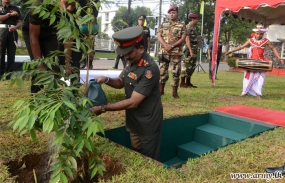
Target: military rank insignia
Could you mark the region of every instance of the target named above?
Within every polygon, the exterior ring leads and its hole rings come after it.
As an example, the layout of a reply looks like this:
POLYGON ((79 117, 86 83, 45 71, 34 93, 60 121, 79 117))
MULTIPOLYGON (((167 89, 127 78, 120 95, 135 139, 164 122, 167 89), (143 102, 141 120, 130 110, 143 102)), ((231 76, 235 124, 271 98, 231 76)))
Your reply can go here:
POLYGON ((153 75, 152 70, 145 70, 145 74, 143 74, 147 77, 145 78, 151 79, 153 75))
POLYGON ((149 61, 148 63, 145 59, 143 65, 145 66, 149 65, 149 61))
POLYGON ((137 75, 135 73, 131 72, 128 74, 128 78, 129 77, 134 80, 137 80, 137 75))

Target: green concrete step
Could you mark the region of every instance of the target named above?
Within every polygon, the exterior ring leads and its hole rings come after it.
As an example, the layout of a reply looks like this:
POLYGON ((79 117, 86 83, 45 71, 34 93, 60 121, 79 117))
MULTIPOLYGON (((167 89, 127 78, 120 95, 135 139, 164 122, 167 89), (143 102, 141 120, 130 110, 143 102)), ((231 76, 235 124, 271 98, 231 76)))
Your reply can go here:
POLYGON ((252 120, 235 116, 219 112, 213 112, 209 114, 209 117, 208 124, 211 124, 219 127, 237 132, 243 134, 247 135, 249 137, 255 135, 256 135, 267 130, 275 128, 277 126, 264 123, 257 122, 252 120))
POLYGON ((178 146, 177 155, 180 159, 184 160, 188 160, 190 158, 194 158, 206 153, 210 152, 210 151, 214 150, 213 148, 206 146, 195 141, 194 141, 178 146))
POLYGON ((167 167, 169 167, 178 168, 180 167, 186 162, 178 157, 175 157, 165 162, 161 162, 167 167))
POLYGON ((219 148, 224 146, 247 138, 247 135, 242 134, 234 131, 218 127, 210 124, 205 124, 207 125, 203 125, 196 128, 195 132, 195 136, 194 138, 196 142, 200 143, 215 149, 219 148))

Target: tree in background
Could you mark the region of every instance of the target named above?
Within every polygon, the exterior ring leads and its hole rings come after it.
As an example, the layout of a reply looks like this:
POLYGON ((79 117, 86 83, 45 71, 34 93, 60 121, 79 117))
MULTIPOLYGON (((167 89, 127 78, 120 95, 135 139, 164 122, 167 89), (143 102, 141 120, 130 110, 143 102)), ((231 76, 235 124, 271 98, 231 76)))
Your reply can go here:
MULTIPOLYGON (((98 33, 96 37, 99 39, 110 39, 109 35, 105 33, 107 31, 105 30, 101 30, 102 26, 100 26, 98 33)), ((98 25, 102 25, 102 22, 101 24, 102 20, 102 17, 98 17, 97 20, 98 25)))
MULTIPOLYGON (((255 22, 250 22, 247 20, 243 20, 243 19, 231 16, 227 16, 223 15, 221 19, 220 38, 226 45, 226 52, 229 48, 229 42, 232 41, 238 44, 243 42, 247 39, 251 32, 251 28, 255 26, 255 22)), ((214 27, 214 22, 215 6, 216 0, 205 0, 204 14, 203 29, 203 35, 207 38, 208 42, 212 39, 214 27)), ((188 24, 187 14, 194 13, 199 14, 201 4, 201 0, 175 0, 171 2, 171 6, 175 5, 179 6, 179 20, 184 22, 188 24)), ((196 29, 201 30, 201 22, 202 24, 201 17, 202 17, 200 14, 200 19, 196 29)))
POLYGON ((13 0, 12 4, 16 6, 20 7, 20 10, 23 18, 25 16, 29 9, 28 10, 28 5, 25 3, 29 1, 28 0, 13 0))
MULTIPOLYGON (((255 23, 247 20, 244 20, 234 15, 228 15, 228 16, 224 14, 221 20, 220 33, 220 37, 223 41, 225 44, 225 52, 228 52, 229 50, 230 45, 230 41, 232 41, 236 43, 236 44, 240 44, 246 41, 250 36, 252 32, 252 27, 255 27, 255 23)), ((227 59, 227 57, 224 58, 227 59)))
MULTIPOLYGON (((137 25, 137 16, 141 14, 145 14, 147 16, 153 16, 152 12, 151 12, 150 8, 143 7, 137 6, 135 9, 131 8, 130 15, 130 25, 128 25, 127 20, 129 19, 128 15, 128 11, 127 7, 123 6, 121 6, 116 13, 111 23, 113 31, 115 32, 125 28, 137 25)), ((151 28, 154 28, 155 23, 155 19, 151 17, 148 17, 147 20, 148 24, 147 26, 151 28)))

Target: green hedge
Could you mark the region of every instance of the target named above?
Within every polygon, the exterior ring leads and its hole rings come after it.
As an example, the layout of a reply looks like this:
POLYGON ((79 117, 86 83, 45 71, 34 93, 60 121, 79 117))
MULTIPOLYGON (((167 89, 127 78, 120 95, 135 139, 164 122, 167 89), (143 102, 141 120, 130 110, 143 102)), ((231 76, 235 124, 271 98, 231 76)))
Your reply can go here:
POLYGON ((232 58, 228 58, 227 62, 229 67, 236 67, 236 60, 240 58, 234 57, 230 57, 232 58))

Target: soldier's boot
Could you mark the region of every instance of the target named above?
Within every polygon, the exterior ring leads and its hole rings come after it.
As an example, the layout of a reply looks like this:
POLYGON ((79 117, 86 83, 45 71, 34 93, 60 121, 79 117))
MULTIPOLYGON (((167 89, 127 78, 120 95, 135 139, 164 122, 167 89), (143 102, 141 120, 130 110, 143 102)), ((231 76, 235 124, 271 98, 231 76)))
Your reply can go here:
POLYGON ((181 77, 181 81, 180 86, 182 88, 187 88, 186 84, 185 83, 185 77, 181 77))
POLYGON ((177 91, 178 90, 178 86, 172 86, 172 96, 175 98, 179 98, 177 91))
POLYGON ((163 95, 164 95, 164 91, 165 83, 160 83, 160 94, 163 95))
POLYGON ((185 83, 186 87, 190 87, 191 85, 190 81, 190 77, 186 77, 186 85, 185 83))
POLYGON ((190 88, 190 87, 195 88, 196 88, 198 87, 194 85, 190 82, 190 78, 188 76, 186 79, 186 86, 190 88))

